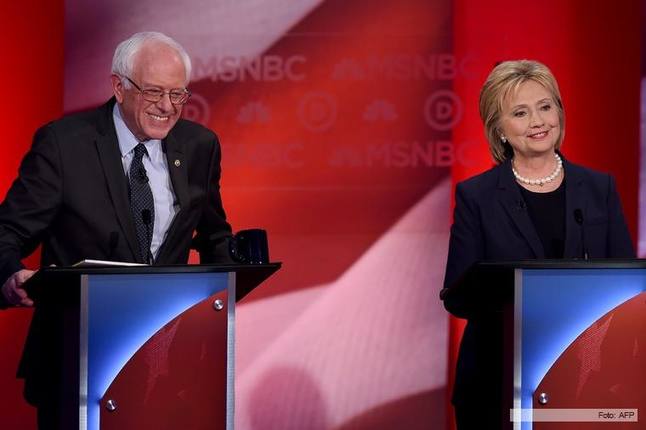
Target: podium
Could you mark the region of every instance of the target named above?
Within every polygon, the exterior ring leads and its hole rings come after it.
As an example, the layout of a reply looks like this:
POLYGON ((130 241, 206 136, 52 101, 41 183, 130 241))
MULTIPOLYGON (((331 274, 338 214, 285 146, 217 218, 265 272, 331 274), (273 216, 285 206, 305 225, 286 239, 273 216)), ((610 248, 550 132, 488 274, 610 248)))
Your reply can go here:
POLYGON ((636 422, 646 422, 646 391, 643 387, 646 376, 646 260, 615 260, 573 261, 554 260, 550 261, 487 262, 475 264, 454 287, 443 291, 443 299, 468 314, 478 313, 479 318, 502 313, 503 329, 503 415, 506 428, 520 430, 607 429, 610 422, 613 429, 642 427, 636 422))
POLYGON ((256 265, 213 265, 47 268, 40 270, 24 285, 35 302, 35 311, 19 370, 19 377, 25 378, 25 397, 60 428, 96 430, 156 428, 233 429, 234 378, 235 303, 281 267, 279 263, 256 265))

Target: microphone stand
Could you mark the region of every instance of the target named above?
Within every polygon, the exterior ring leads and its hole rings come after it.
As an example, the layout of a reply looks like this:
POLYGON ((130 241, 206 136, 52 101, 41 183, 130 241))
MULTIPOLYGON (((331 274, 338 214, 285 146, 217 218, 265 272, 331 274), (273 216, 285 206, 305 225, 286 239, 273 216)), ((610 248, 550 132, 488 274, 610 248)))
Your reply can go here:
POLYGON ((146 239, 148 246, 146 250, 146 260, 147 264, 154 264, 154 259, 150 247, 152 240, 152 218, 150 209, 143 209, 141 214, 142 220, 146 228, 146 239))

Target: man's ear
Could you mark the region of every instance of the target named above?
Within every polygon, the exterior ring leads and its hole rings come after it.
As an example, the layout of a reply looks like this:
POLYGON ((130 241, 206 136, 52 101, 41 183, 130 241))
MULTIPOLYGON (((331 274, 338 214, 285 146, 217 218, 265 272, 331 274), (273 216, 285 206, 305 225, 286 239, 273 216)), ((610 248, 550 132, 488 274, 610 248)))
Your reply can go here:
POLYGON ((111 74, 111 83, 114 95, 118 103, 122 103, 124 99, 124 93, 125 89, 121 77, 115 74, 111 74))

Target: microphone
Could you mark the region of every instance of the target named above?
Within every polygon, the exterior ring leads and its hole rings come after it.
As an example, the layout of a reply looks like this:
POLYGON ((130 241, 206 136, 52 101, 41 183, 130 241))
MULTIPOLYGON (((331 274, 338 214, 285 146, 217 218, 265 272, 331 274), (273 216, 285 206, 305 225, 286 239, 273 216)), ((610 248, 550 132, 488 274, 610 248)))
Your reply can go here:
POLYGON ((114 254, 119 242, 119 233, 116 231, 111 231, 109 235, 109 250, 108 257, 111 261, 114 257, 114 254))
POLYGON ((154 261, 150 250, 150 246, 152 237, 151 226, 152 228, 152 215, 150 209, 143 209, 141 212, 141 217, 144 224, 146 228, 146 239, 149 246, 147 247, 146 252, 146 259, 147 263, 152 264, 154 261))
POLYGON ((582 252, 582 256, 584 260, 588 260, 589 257, 585 243, 584 223, 584 219, 583 212, 580 208, 576 208, 573 213, 575 221, 579 226, 581 235, 582 252))
POLYGON ((140 169, 139 168, 137 174, 139 182, 142 183, 147 183, 149 180, 145 169, 142 165, 140 169))
POLYGON ((146 208, 142 210, 141 215, 143 223, 148 227, 151 223, 152 218, 150 209, 149 209, 146 208))

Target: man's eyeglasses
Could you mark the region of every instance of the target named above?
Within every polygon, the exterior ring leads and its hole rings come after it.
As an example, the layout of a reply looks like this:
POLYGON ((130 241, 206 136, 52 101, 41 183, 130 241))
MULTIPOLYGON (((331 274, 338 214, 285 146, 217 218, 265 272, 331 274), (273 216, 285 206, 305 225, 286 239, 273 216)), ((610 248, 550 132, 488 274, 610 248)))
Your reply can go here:
POLYGON ((186 89, 173 89, 166 91, 156 88, 149 88, 143 89, 132 80, 128 76, 124 77, 139 91, 145 100, 154 103, 159 102, 165 94, 168 94, 172 104, 177 105, 182 105, 187 102, 191 95, 190 91, 186 89))

